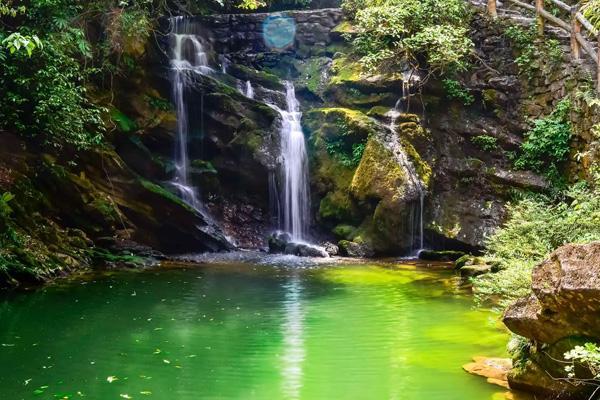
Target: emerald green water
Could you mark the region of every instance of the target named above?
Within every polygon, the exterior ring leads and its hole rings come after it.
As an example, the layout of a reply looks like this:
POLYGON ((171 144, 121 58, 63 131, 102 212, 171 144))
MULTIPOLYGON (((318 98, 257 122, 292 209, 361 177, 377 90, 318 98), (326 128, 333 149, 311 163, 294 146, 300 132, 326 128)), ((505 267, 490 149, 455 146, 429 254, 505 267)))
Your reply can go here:
POLYGON ((491 313, 472 309, 472 301, 450 273, 394 264, 336 265, 307 268, 243 264, 237 263, 164 268, 141 272, 124 272, 52 285, 42 290, 0 300, 0 398, 9 400, 28 399, 192 399, 402 399, 453 400, 488 399, 502 390, 462 371, 461 366, 474 355, 503 356, 507 336, 494 324, 491 313))

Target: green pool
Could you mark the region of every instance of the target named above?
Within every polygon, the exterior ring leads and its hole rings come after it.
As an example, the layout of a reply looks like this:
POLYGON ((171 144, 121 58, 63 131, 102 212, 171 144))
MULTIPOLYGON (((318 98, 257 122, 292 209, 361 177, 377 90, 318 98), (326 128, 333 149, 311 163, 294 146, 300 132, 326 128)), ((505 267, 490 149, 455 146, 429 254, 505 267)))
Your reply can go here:
POLYGON ((228 261, 194 265, 164 267, 140 272, 118 272, 60 282, 33 293, 21 294, 0 300, 0 398, 9 400, 28 399, 167 399, 171 400, 206 399, 299 399, 318 400, 349 399, 450 400, 489 399, 502 390, 462 371, 461 366, 475 355, 503 356, 507 336, 489 312, 473 309, 472 301, 451 272, 400 263, 315 265, 293 263, 284 257, 267 263, 228 261))

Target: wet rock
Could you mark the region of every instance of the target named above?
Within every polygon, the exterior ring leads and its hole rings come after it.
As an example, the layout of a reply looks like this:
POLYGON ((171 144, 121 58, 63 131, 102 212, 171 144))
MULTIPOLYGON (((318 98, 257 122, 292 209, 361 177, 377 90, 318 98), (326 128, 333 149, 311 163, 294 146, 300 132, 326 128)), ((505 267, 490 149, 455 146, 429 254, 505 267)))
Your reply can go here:
POLYGON ((274 232, 268 239, 268 245, 270 253, 284 253, 287 245, 291 241, 291 237, 288 233, 284 232, 274 232))
POLYGON ((419 259, 431 261, 453 261, 457 260, 465 255, 465 253, 460 251, 446 250, 441 251, 429 250, 423 250, 419 252, 419 259))
POLYGON ((458 270, 462 268, 464 266, 469 262, 471 261, 473 257, 471 255, 467 254, 466 254, 462 256, 455 261, 455 269, 458 270))
POLYGON ((321 257, 325 258, 330 256, 324 248, 318 246, 305 243, 293 242, 291 236, 285 232, 275 232, 268 238, 269 250, 270 253, 274 253, 294 255, 304 257, 321 257))
POLYGON ((489 273, 493 271, 493 266, 485 264, 480 265, 466 265, 459 269, 459 273, 461 277, 473 277, 489 273))
POLYGON ((489 383, 495 384, 509 389, 508 378, 508 374, 512 367, 512 362, 510 359, 502 358, 491 358, 478 356, 473 358, 473 362, 463 365, 463 369, 467 372, 474 375, 485 377, 489 383))
POLYGON ((336 256, 338 255, 340 251, 339 246, 338 246, 333 243, 329 242, 325 242, 322 246, 323 249, 327 252, 329 256, 336 256))
POLYGON ((373 257, 375 254, 374 250, 366 243, 363 242, 359 243, 351 241, 343 240, 338 243, 341 256, 364 258, 373 257))
POLYGON ((318 246, 306 244, 297 244, 296 248, 294 253, 287 253, 287 247, 286 250, 286 254, 292 254, 297 255, 303 257, 318 257, 325 258, 330 257, 326 250, 318 246))

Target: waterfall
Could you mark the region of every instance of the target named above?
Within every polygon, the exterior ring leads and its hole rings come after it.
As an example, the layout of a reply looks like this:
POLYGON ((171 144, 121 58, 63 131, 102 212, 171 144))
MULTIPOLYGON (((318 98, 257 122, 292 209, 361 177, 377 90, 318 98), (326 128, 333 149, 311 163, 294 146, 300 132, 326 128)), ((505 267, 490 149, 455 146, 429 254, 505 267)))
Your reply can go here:
POLYGON ((295 94, 295 88, 291 82, 285 81, 286 93, 286 103, 287 109, 283 110, 273 104, 269 104, 272 108, 278 111, 282 119, 281 134, 281 173, 282 179, 281 208, 283 220, 282 229, 292 235, 292 240, 301 241, 307 239, 310 207, 308 176, 308 161, 305 140, 301 125, 301 115, 299 104, 295 94))
POLYGON ((254 90, 250 81, 246 81, 246 85, 245 96, 251 99, 254 99, 254 90))
POLYGON ((244 83, 240 81, 239 81, 236 86, 238 91, 245 96, 251 99, 254 99, 255 97, 254 93, 254 89, 250 80, 248 80, 244 83))
MULTIPOLYGON (((411 249, 413 253, 417 253, 424 248, 424 223, 423 219, 424 209, 424 201, 426 193, 425 188, 421 180, 416 173, 412 164, 408 159, 404 152, 398 152, 397 156, 399 160, 409 173, 412 187, 418 194, 418 201, 412 202, 410 208, 408 219, 408 223, 411 236, 411 249), (417 249, 414 248, 417 244, 417 249)), ((413 93, 415 83, 419 79, 411 74, 404 73, 402 84, 402 95, 395 104, 394 108, 386 114, 390 119, 389 131, 397 135, 397 120, 400 115, 408 111, 410 103, 410 97, 413 93)))
POLYGON ((198 36, 192 33, 192 27, 187 19, 180 17, 172 18, 171 45, 171 56, 170 63, 171 71, 172 95, 177 117, 175 155, 175 175, 171 183, 178 191, 181 199, 198 211, 202 207, 197 194, 197 189, 190 184, 189 175, 188 139, 189 132, 188 105, 186 99, 186 92, 189 88, 192 74, 209 74, 214 71, 208 66, 208 58, 203 45, 198 36))

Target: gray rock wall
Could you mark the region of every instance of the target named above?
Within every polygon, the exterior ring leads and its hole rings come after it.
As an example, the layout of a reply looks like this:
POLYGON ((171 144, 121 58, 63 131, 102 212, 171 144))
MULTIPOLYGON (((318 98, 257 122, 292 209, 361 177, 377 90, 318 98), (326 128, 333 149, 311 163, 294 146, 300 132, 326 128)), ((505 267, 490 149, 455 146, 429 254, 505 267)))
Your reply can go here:
POLYGON ((272 13, 236 14, 225 14, 206 17, 198 17, 198 21, 204 26, 211 39, 215 51, 220 54, 228 54, 236 62, 249 64, 258 57, 267 57, 271 54, 291 53, 312 46, 319 48, 327 46, 333 39, 332 29, 342 21, 342 9, 336 8, 314 10, 292 11, 272 13), (294 21, 296 32, 291 44, 282 48, 275 48, 265 43, 264 30, 264 23, 267 18, 273 19, 279 17, 289 17, 294 21))

